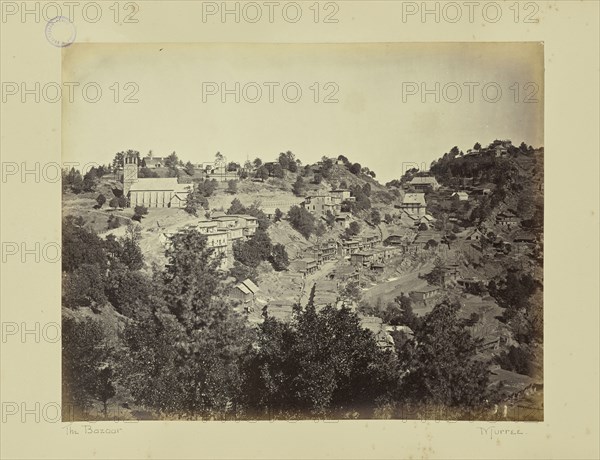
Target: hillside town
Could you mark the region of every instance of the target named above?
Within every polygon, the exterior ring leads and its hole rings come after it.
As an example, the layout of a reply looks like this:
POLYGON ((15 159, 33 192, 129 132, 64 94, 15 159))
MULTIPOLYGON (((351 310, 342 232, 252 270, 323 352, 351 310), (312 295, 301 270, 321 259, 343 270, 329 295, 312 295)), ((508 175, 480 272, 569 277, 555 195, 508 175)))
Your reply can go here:
MULTIPOLYGON (((113 163, 90 171, 64 171, 63 184, 63 320, 73 325, 95 319, 111 349, 122 348, 127 361, 112 364, 107 392, 88 395, 80 412, 88 415, 90 409, 116 402, 130 418, 201 417, 219 417, 234 410, 237 417, 296 417, 398 418, 402 407, 410 406, 420 418, 432 404, 446 409, 446 417, 497 420, 543 419, 542 321, 543 251, 543 149, 496 139, 485 147, 478 143, 464 153, 456 146, 431 163, 429 170, 399 171, 398 178, 380 185, 374 171, 341 155, 324 157, 314 164, 304 164, 288 150, 272 161, 229 162, 220 152, 210 161, 184 163, 175 153, 161 157, 131 150, 117 153, 113 163), (152 355, 155 371, 179 354, 186 364, 194 360, 193 346, 234 350, 235 336, 252 350, 248 358, 262 374, 218 354, 213 357, 215 365, 227 359, 227 367, 253 391, 236 390, 227 395, 219 393, 231 382, 206 387, 214 401, 193 409, 168 398, 158 387, 149 393, 131 376, 116 377, 122 365, 147 373, 138 363, 152 355), (322 372, 335 360, 333 379, 350 379, 346 393, 327 393, 318 404, 287 393, 286 384, 308 378, 317 370, 287 376, 291 364, 277 364, 288 358, 295 368, 318 365, 322 372), (359 343, 377 363, 374 379, 388 383, 368 391, 368 402, 354 393, 367 381, 337 367, 359 343), (143 337, 152 322, 164 333, 177 325, 185 337, 217 323, 218 338, 211 335, 161 358, 164 349, 151 352, 154 342, 175 340, 167 336, 143 337), (354 344, 310 362, 295 361, 332 342, 319 332, 321 318, 355 332, 354 344), (451 362, 464 374, 440 375, 434 381, 424 364, 451 362), (447 392, 440 379, 459 382, 447 392), (427 355, 441 345, 445 355, 427 355), (316 348, 293 354, 310 343, 316 348), (232 334, 231 343, 216 345, 232 334)), ((79 393, 70 387, 68 397, 79 393)), ((105 363, 117 358, 102 356, 105 363)), ((331 388, 343 388, 340 380, 331 388)))

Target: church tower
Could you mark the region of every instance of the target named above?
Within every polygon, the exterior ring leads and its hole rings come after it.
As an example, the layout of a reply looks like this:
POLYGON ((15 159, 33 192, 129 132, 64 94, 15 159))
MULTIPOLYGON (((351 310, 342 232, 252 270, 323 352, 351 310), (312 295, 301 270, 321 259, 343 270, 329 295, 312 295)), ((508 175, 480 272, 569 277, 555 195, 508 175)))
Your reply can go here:
POLYGON ((126 153, 124 159, 123 184, 123 194, 126 198, 128 196, 130 189, 133 184, 138 181, 138 171, 137 156, 132 153, 126 153))

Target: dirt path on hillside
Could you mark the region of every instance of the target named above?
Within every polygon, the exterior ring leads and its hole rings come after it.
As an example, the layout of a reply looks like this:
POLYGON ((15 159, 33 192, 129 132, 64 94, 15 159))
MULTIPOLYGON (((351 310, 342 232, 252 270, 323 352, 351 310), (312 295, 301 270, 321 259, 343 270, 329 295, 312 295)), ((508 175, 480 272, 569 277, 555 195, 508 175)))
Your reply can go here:
POLYGON ((301 293, 300 300, 300 305, 305 306, 308 302, 309 298, 312 287, 317 281, 324 279, 329 275, 334 268, 339 264, 340 260, 333 260, 324 263, 321 268, 312 274, 307 276, 304 283, 304 288, 301 293))
POLYGON ((423 275, 430 272, 434 266, 433 262, 427 262, 418 265, 410 272, 389 281, 385 281, 379 284, 367 288, 362 291, 364 300, 370 300, 374 301, 378 298, 381 297, 384 304, 392 300, 402 292, 407 293, 424 287, 428 284, 426 280, 419 278, 419 274, 423 275))

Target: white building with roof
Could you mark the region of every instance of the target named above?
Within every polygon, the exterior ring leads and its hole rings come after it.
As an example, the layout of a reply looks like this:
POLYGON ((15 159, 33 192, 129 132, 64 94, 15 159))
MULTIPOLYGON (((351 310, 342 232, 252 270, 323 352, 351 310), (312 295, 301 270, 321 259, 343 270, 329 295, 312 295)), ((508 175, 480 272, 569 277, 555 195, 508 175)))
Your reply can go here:
POLYGON ((245 280, 235 285, 230 292, 231 296, 239 300, 244 304, 253 303, 255 299, 256 295, 259 290, 258 286, 253 282, 249 279, 245 279, 245 280))
POLYGON ((159 207, 170 207, 181 208, 185 207, 186 200, 189 193, 193 191, 193 184, 179 184, 177 178, 140 178, 138 175, 138 164, 136 155, 128 155, 124 161, 123 184, 123 195, 129 198, 129 207, 144 206, 148 208, 159 207))
POLYGON ((416 190, 423 190, 421 191, 431 190, 435 191, 439 189, 441 185, 437 181, 435 177, 431 176, 417 176, 412 179, 409 183, 409 185, 416 190))
POLYGON ((394 206, 400 209, 410 216, 414 216, 417 217, 426 215, 426 202, 424 193, 406 193, 401 204, 394 206))

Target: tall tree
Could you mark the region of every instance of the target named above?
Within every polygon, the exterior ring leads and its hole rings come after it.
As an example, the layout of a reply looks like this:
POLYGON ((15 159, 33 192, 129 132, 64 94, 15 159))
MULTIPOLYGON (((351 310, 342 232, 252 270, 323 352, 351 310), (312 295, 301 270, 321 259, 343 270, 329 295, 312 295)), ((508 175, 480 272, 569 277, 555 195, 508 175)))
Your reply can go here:
POLYGON ((193 176, 195 173, 195 169, 193 164, 189 161, 186 164, 184 169, 187 174, 191 176, 193 176))
POLYGON ((111 381, 103 377, 104 369, 108 368, 111 351, 100 323, 96 320, 89 318, 79 321, 69 317, 63 317, 62 326, 62 394, 63 421, 76 420, 89 420, 88 414, 95 401, 102 399, 105 404, 114 394, 111 381), (99 388, 100 381, 104 383, 104 388, 99 388))
POLYGON ((182 415, 190 417, 222 417, 236 405, 241 377, 239 371, 240 362, 249 345, 247 329, 243 320, 224 299, 222 285, 225 274, 219 270, 220 259, 207 244, 207 238, 192 228, 172 236, 172 245, 167 252, 168 263, 163 273, 155 276, 160 295, 154 298, 151 317, 147 321, 131 324, 126 333, 129 351, 125 364, 129 369, 128 386, 137 401, 156 408, 165 413, 182 415))
POLYGON ((392 353, 379 350, 372 333, 362 328, 356 315, 346 308, 338 309, 327 307, 318 312, 310 304, 303 310, 297 309, 295 318, 291 324, 284 324, 268 317, 260 327, 258 349, 246 368, 246 377, 244 389, 246 403, 259 414, 269 414, 273 416, 319 416, 332 417, 359 411, 370 417, 377 401, 390 397, 397 381, 396 360, 392 353))
POLYGON ((244 206, 238 198, 234 198, 231 202, 231 204, 228 210, 227 209, 227 214, 241 214, 245 213, 246 208, 244 206))
POLYGON ((228 190, 227 188, 228 193, 232 194, 236 194, 237 192, 237 181, 235 180, 232 180, 228 181, 228 190))
POLYGON ((288 212, 288 219, 292 227, 306 238, 308 239, 315 230, 315 218, 310 212, 303 208, 298 206, 292 206, 288 212))
POLYGON ((100 208, 103 206, 106 201, 106 197, 101 193, 101 195, 100 193, 96 199, 97 203, 100 208))
POLYGON ((213 249, 207 245, 207 238, 194 229, 187 229, 172 236, 171 240, 172 244, 166 252, 168 263, 164 271, 164 297, 169 308, 188 332, 200 328, 210 327, 219 313, 215 309, 211 299, 219 293, 220 282, 223 276, 220 271, 221 256, 215 254, 213 249))
POLYGON ((279 271, 285 270, 289 265, 289 261, 287 252, 284 245, 280 244, 275 244, 272 248, 270 259, 274 270, 279 271))
POLYGON ((305 185, 304 181, 300 175, 298 175, 292 187, 292 189, 293 193, 297 196, 303 196, 305 192, 305 185))
POLYGON ((488 376, 487 363, 475 360, 477 342, 472 338, 463 320, 458 319, 457 313, 460 308, 459 304, 441 303, 434 308, 415 331, 414 346, 405 358, 407 365, 402 391, 409 399, 428 404, 470 407, 483 403, 487 395, 488 376))
POLYGON ((178 167, 179 163, 179 159, 176 153, 177 152, 173 152, 168 156, 166 157, 164 162, 165 166, 166 167, 170 169, 175 169, 178 167))

